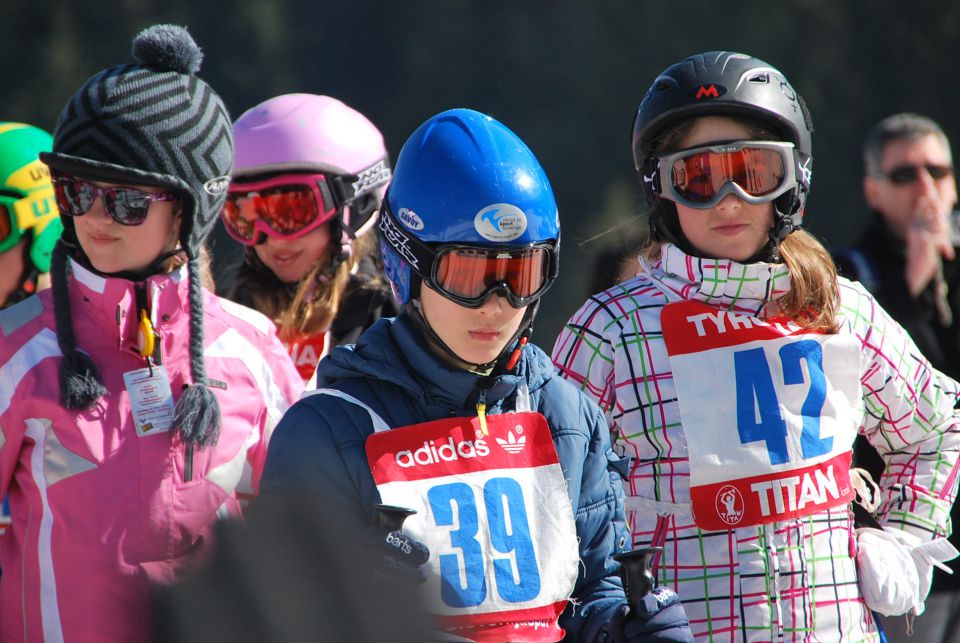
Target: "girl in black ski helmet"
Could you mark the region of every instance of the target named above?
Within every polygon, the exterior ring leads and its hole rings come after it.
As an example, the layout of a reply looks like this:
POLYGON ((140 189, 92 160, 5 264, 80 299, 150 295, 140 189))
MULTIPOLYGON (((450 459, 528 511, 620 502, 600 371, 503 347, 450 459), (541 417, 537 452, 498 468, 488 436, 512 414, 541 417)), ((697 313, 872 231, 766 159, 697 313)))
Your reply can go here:
POLYGON ((799 229, 812 175, 811 126, 805 104, 781 72, 764 61, 742 54, 715 51, 692 56, 668 68, 653 81, 636 114, 631 147, 650 214, 652 240, 642 253, 639 275, 590 299, 572 318, 554 346, 553 358, 562 374, 595 397, 605 411, 619 450, 633 457, 625 504, 635 546, 653 544, 665 547, 656 573, 663 583, 681 588, 694 636, 716 641, 880 640, 874 610, 885 614, 920 613, 929 586, 931 559, 949 557, 949 510, 957 488, 951 472, 958 459, 957 383, 935 372, 908 336, 860 285, 838 277, 828 253, 813 236, 799 229), (865 493, 870 480, 851 468, 851 448, 857 433, 864 434, 887 461, 878 494, 865 493), (884 529, 855 529, 850 508, 859 491, 884 529), (931 540, 938 553, 929 558, 914 547, 931 540))

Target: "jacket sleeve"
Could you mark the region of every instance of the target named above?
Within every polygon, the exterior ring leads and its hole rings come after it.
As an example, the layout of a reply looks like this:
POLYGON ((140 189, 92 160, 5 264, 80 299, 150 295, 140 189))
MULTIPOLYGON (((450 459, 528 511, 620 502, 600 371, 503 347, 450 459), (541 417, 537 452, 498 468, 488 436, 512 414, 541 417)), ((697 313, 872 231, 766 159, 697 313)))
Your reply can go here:
POLYGON ((0 498, 5 497, 17 466, 24 435, 24 424, 18 413, 18 406, 15 402, 18 383, 24 379, 22 369, 13 357, 14 352, 11 340, 4 336, 2 328, 0 328, 0 498))
POLYGON ((555 342, 551 358, 560 375, 572 383, 596 402, 605 414, 609 425, 613 426, 612 418, 616 401, 614 385, 614 346, 609 336, 618 336, 618 323, 601 301, 602 294, 591 298, 570 318, 555 342))
POLYGON ((369 416, 343 401, 325 396, 309 396, 294 404, 282 418, 271 439, 262 481, 260 497, 254 503, 251 520, 256 518, 259 506, 276 501, 287 503, 294 498, 320 513, 333 525, 354 533, 369 523, 367 507, 373 504, 376 492, 365 456, 364 441, 372 430, 369 416))
POLYGON ((273 335, 262 336, 258 349, 262 356, 262 360, 249 360, 245 362, 250 369, 260 369, 252 375, 258 383, 263 402, 263 409, 258 419, 257 429, 260 436, 258 443, 248 451, 247 458, 251 473, 251 492, 255 496, 258 491, 270 441, 275 430, 284 414, 297 400, 303 391, 303 381, 279 340, 273 335))
POLYGON ((587 439, 580 457, 570 460, 565 469, 575 514, 581 564, 573 595, 568 606, 560 620, 560 625, 568 632, 565 640, 591 643, 600 627, 608 621, 614 609, 626 601, 619 573, 619 564, 611 557, 626 546, 627 536, 623 505, 623 492, 620 474, 617 469, 619 459, 610 446, 608 430, 602 413, 586 399, 581 397, 581 413, 587 433, 587 439))
POLYGON ((911 533, 925 540, 950 535, 949 512, 957 493, 958 459, 960 452, 960 417, 956 408, 960 387, 956 382, 935 370, 920 352, 904 329, 892 319, 860 285, 840 280, 843 313, 849 319, 862 343, 861 360, 861 386, 866 420, 860 430, 884 460, 885 470, 880 480, 881 502, 877 512, 882 523, 911 533))

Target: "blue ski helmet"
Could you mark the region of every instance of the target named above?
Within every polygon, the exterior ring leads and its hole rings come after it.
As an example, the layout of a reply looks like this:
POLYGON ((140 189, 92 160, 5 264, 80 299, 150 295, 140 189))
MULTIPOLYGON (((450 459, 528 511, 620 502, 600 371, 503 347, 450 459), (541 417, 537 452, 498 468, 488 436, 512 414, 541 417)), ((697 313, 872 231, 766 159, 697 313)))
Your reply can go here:
POLYGON ((536 302, 552 284, 558 274, 560 230, 557 206, 550 184, 540 164, 531 151, 515 133, 491 117, 469 109, 454 109, 440 113, 427 120, 411 135, 402 148, 383 202, 383 212, 380 218, 381 251, 386 273, 398 302, 403 305, 418 297, 420 280, 424 280, 434 289, 444 292, 436 283, 437 257, 449 246, 512 250, 543 247, 548 250, 543 286, 526 297, 516 297, 504 290, 512 305, 519 307, 536 302))

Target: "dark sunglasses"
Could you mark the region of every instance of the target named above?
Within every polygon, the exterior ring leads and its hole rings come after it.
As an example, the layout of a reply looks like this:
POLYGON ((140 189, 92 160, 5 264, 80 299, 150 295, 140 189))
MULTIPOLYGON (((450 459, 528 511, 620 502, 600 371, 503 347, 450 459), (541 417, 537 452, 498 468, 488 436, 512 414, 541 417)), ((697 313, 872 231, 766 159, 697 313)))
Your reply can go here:
POLYGON ((936 165, 928 164, 919 166, 909 165, 898 166, 885 173, 881 173, 881 177, 885 178, 889 181, 894 184, 900 185, 912 183, 918 180, 920 171, 925 170, 933 180, 940 180, 953 174, 953 167, 948 165, 936 165))
POLYGON ((98 197, 102 197, 105 211, 113 220, 122 225, 131 226, 141 225, 145 220, 152 202, 179 201, 179 196, 173 192, 149 193, 134 188, 118 187, 102 188, 84 180, 72 177, 54 177, 52 181, 57 205, 62 214, 72 217, 82 216, 89 211, 98 197))

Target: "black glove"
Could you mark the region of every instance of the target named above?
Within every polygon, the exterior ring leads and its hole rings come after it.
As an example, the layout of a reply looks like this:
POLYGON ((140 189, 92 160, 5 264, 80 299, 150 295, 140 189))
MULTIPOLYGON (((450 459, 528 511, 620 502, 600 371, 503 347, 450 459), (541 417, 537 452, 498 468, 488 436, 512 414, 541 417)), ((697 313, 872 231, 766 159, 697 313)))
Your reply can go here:
POLYGON ((376 578, 385 582, 409 582, 420 584, 426 581, 426 573, 422 566, 429 558, 429 550, 424 544, 398 531, 388 531, 381 527, 370 527, 366 532, 366 540, 375 557, 371 562, 376 578))
POLYGON ((625 604, 618 607, 596 640, 597 643, 688 643, 694 640, 685 611, 677 594, 666 587, 658 587, 646 595, 636 609, 625 604))

